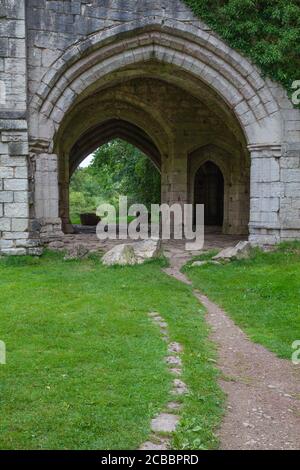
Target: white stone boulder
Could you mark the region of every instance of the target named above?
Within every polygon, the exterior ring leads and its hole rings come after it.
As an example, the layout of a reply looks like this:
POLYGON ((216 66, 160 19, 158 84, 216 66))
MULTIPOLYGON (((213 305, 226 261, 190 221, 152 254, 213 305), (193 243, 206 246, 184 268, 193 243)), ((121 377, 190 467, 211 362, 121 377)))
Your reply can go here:
POLYGON ((207 261, 196 261, 192 263, 191 267, 201 267, 206 265, 210 263, 207 261))
POLYGON ((150 240, 146 240, 139 242, 138 242, 132 245, 134 250, 135 255, 139 263, 143 263, 144 261, 152 259, 156 259, 160 257, 162 253, 161 240, 157 239, 148 239, 150 240))
POLYGON ((251 252, 251 248, 252 246, 250 242, 246 241, 241 241, 234 247, 230 247, 223 250, 217 255, 212 259, 215 261, 230 261, 236 259, 236 260, 245 259, 249 258, 251 252))
POLYGON ((119 265, 121 266, 141 264, 148 260, 153 259, 159 258, 161 254, 161 241, 158 239, 151 239, 143 241, 130 244, 122 244, 116 246, 106 253, 102 259, 103 264, 107 266, 119 265))

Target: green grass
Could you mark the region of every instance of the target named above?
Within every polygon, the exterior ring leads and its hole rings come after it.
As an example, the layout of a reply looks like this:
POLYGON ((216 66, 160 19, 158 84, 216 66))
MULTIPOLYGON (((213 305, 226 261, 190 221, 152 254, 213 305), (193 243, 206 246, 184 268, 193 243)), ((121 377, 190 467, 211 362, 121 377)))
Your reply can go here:
POLYGON ((252 340, 265 346, 282 358, 290 359, 293 351, 292 343, 300 338, 300 242, 281 244, 275 252, 263 253, 258 250, 254 251, 250 260, 236 261, 220 266, 209 264, 199 267, 192 268, 190 263, 185 269, 188 276, 192 281, 194 286, 202 291, 212 300, 224 308, 237 324, 242 327, 252 340))
POLYGON ((215 352, 207 337, 202 308, 192 295, 190 288, 162 273, 160 262, 129 268, 104 268, 96 257, 84 261, 64 262, 61 255, 48 253, 41 258, 6 258, 0 260, 0 283, 1 293, 0 338, 7 345, 7 365, 0 366, 0 449, 135 449, 149 437, 151 418, 162 409, 169 400, 172 379, 165 365, 166 345, 162 340, 158 329, 147 316, 147 312, 158 311, 168 321, 172 339, 184 345, 184 378, 190 389, 190 394, 183 399, 182 424, 174 438, 174 447, 179 449, 214 448, 218 445, 214 432, 220 421, 223 397, 216 383, 217 374, 210 359, 214 358, 215 352))

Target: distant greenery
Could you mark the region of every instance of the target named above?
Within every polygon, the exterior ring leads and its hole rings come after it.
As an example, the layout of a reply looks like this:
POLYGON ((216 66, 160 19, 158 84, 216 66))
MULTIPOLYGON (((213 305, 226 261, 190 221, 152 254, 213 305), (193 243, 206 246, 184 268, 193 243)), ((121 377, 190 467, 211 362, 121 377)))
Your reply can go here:
POLYGON ((98 205, 103 202, 109 202, 117 207, 119 195, 127 196, 130 204, 135 203, 140 203, 148 206, 152 203, 160 203, 160 193, 161 189, 160 180, 160 174, 148 157, 147 157, 136 148, 130 144, 117 138, 116 140, 104 145, 96 151, 91 165, 87 168, 79 168, 74 174, 71 180, 70 191, 70 210, 73 223, 79 223, 79 214, 85 212, 95 212, 98 205))
MULTIPOLYGON (((253 251, 252 259, 241 261, 236 261, 220 266, 209 264, 199 267, 192 268, 190 263, 185 269, 194 286, 209 296, 209 298, 219 304, 248 335, 252 340, 265 346, 282 358, 290 359, 293 351, 292 346, 293 342, 300 339, 300 292, 299 288, 300 270, 300 242, 281 244, 276 251, 269 253, 264 253, 258 250, 253 251)), ((210 258, 216 253, 211 252, 210 258)))
POLYGON ((204 319, 204 310, 193 296, 190 288, 162 273, 160 260, 143 266, 107 269, 102 265, 97 257, 80 261, 64 262, 62 254, 47 253, 40 258, 12 257, 0 259, 0 279, 1 286, 0 323, 1 339, 7 345, 7 364, 0 367, 0 449, 68 449, 135 450, 150 437, 150 423, 152 418, 165 409, 171 399, 172 377, 166 366, 167 345, 161 338, 159 329, 148 319, 148 312, 158 311, 168 321, 171 340, 183 344, 183 378, 191 393, 178 399, 183 401, 181 424, 174 437, 174 449, 209 449, 217 447, 218 442, 214 433, 219 424, 223 408, 223 396, 216 381, 218 374, 214 366, 215 351, 208 339, 208 329, 204 319))
POLYGON ((281 83, 290 93, 292 81, 300 79, 300 0, 184 0, 191 9, 232 47, 240 51, 250 58, 255 64, 259 66, 266 75, 281 83))

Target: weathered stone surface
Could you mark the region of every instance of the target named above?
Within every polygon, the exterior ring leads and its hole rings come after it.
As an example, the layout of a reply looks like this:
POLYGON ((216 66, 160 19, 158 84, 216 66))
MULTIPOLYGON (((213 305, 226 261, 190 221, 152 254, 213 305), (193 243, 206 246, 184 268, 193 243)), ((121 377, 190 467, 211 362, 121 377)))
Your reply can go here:
MULTIPOLYGON (((105 129, 105 139, 126 136, 142 145, 162 174, 162 202, 172 203, 194 201, 196 173, 204 162, 210 161, 219 167, 224 178, 224 208, 223 233, 245 235, 250 231, 250 239, 254 244, 275 243, 285 239, 300 238, 299 210, 300 188, 300 111, 293 107, 282 87, 264 78, 247 59, 231 49, 180 0, 166 1, 130 0, 123 2, 70 0, 60 1, 13 0, 0 2, 0 217, 14 219, 35 217, 41 227, 34 235, 44 240, 61 236, 60 223, 67 229, 69 222, 69 179, 91 142, 98 134, 100 143, 105 129), (6 204, 24 204, 28 207, 21 211, 21 206, 6 204)), ((145 256, 142 247, 135 256, 141 263, 145 256)))
POLYGON ((148 441, 142 445, 139 450, 144 451, 153 451, 160 450, 158 451, 168 450, 168 446, 167 441, 163 441, 160 443, 154 443, 150 441, 148 441))
POLYGON ((55 251, 59 251, 63 249, 64 249, 65 246, 63 242, 61 241, 53 241, 55 242, 51 242, 46 246, 51 250, 55 251))
POLYGON ((169 348, 168 349, 169 353, 181 353, 183 352, 183 348, 182 345, 176 342, 173 342, 169 344, 169 348))
POLYGON ((139 262, 143 262, 150 259, 155 259, 160 257, 162 253, 161 248, 161 240, 157 239, 158 240, 151 239, 143 241, 133 244, 133 246, 135 256, 138 261, 139 262))
POLYGON ((194 267, 201 267, 206 265, 210 263, 207 261, 196 261, 194 262, 193 262, 191 266, 194 267))
POLYGON ((102 260, 103 264, 107 266, 120 265, 122 266, 129 265, 141 264, 150 259, 154 259, 159 257, 161 253, 161 244, 160 240, 147 240, 131 244, 124 244, 118 245, 105 254, 102 260))
POLYGON ((176 431, 176 428, 179 422, 179 417, 173 414, 162 413, 161 415, 160 415, 151 422, 151 428, 153 432, 162 433, 172 433, 176 431))
POLYGON ((251 251, 251 242, 247 242, 243 241, 245 242, 239 242, 236 246, 231 248, 227 248, 223 250, 217 255, 213 258, 213 260, 218 261, 229 261, 235 259, 245 259, 249 258, 251 251))
POLYGON ((77 260, 82 259, 88 255, 89 251, 85 246, 81 245, 75 245, 69 249, 67 254, 65 255, 64 260, 67 261, 77 260))
POLYGON ((178 396, 185 395, 188 393, 188 388, 186 384, 181 380, 177 379, 175 379, 173 383, 173 388, 172 393, 175 395, 180 395, 178 396))
POLYGON ((118 245, 105 254, 102 260, 103 264, 107 266, 112 266, 117 265, 124 266, 129 265, 133 265, 137 264, 137 259, 136 259, 133 247, 130 245, 126 245, 122 244, 118 245))
POLYGON ((166 360, 167 364, 171 366, 180 366, 180 367, 182 366, 182 362, 180 357, 176 356, 169 356, 166 360))

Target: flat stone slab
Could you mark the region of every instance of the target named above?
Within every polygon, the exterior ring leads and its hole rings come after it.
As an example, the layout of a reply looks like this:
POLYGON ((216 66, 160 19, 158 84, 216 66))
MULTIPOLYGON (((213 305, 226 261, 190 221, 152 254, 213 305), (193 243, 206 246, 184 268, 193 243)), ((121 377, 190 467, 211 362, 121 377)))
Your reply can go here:
POLYGON ((178 395, 185 395, 188 393, 188 389, 185 383, 182 381, 178 379, 175 379, 173 383, 173 385, 174 389, 173 389, 172 393, 178 395))
POLYGON ((168 324, 166 322, 162 321, 158 321, 157 323, 159 327, 163 329, 167 329, 168 328, 168 324))
POLYGON ((251 251, 252 246, 250 242, 246 241, 241 241, 234 247, 226 248, 213 258, 213 261, 230 261, 234 259, 246 259, 250 257, 251 251))
POLYGON ((201 267, 206 265, 210 263, 207 261, 196 261, 192 263, 191 267, 201 267))
POLYGON ((177 411, 181 409, 181 404, 176 402, 169 402, 167 406, 168 409, 173 411, 177 411))
POLYGON ((139 450, 144 451, 164 450, 168 450, 168 443, 169 442, 165 441, 159 444, 156 444, 150 441, 149 441, 147 442, 146 442, 141 446, 139 450))
POLYGON ((180 419, 179 417, 173 414, 162 413, 156 418, 152 420, 151 424, 151 428, 153 432, 160 433, 171 433, 175 432, 175 431, 180 419))
POLYGON ((170 356, 168 357, 167 357, 166 361, 168 365, 177 366, 181 367, 182 366, 182 362, 180 358, 181 357, 175 356, 170 356))
POLYGON ((177 376, 181 376, 182 375, 182 371, 181 368, 178 368, 174 367, 170 369, 170 372, 175 375, 177 376))
POLYGON ((178 343, 177 342, 173 342, 169 345, 169 349, 168 349, 170 353, 181 353, 183 351, 183 347, 178 343))

